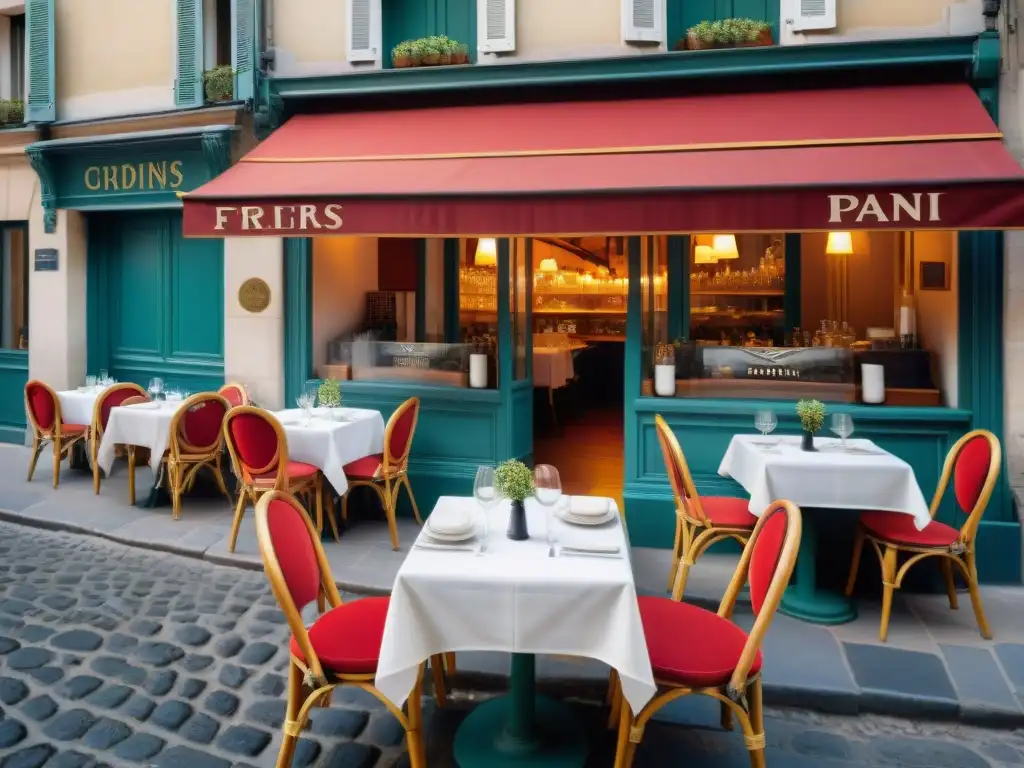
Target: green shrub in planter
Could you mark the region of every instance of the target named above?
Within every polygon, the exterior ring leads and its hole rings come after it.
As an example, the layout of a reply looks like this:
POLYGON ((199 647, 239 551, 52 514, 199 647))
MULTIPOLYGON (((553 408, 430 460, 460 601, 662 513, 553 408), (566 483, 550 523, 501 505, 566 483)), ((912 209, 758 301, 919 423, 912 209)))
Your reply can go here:
POLYGON ((203 76, 205 92, 207 99, 214 102, 231 100, 233 95, 234 71, 231 66, 226 65, 216 67, 205 72, 203 76))

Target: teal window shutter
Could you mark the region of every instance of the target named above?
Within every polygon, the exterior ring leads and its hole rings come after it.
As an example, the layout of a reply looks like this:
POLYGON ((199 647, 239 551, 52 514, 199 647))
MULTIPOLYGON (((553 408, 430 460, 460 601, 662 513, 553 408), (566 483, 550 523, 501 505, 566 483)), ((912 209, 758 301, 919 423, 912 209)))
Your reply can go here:
POLYGON ((54 0, 27 0, 25 8, 26 12, 26 32, 28 39, 29 77, 29 93, 26 105, 26 123, 43 123, 55 121, 55 58, 54 35, 54 0))
POLYGON ((179 107, 196 107, 204 104, 203 67, 203 0, 176 0, 177 36, 177 57, 175 88, 175 104, 179 107))
POLYGON ((255 88, 255 41, 257 36, 255 0, 233 0, 232 7, 233 40, 232 47, 232 65, 234 72, 234 100, 250 100, 254 98, 255 88))

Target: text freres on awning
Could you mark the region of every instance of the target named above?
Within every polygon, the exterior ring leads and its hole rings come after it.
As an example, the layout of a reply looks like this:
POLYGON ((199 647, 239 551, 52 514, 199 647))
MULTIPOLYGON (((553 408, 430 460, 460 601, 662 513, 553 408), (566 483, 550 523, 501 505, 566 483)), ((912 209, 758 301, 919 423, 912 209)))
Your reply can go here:
POLYGON ((230 230, 254 231, 263 230, 287 231, 291 230, 307 232, 320 229, 330 231, 340 230, 343 225, 342 212, 343 206, 339 204, 326 204, 320 211, 316 204, 301 204, 299 205, 245 206, 216 206, 215 230, 219 231, 230 230))

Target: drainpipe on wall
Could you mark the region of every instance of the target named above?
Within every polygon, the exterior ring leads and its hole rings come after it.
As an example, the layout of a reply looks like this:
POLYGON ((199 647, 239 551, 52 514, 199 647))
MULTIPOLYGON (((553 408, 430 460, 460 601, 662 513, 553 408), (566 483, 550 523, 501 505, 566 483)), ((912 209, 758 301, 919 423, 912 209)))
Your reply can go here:
POLYGON ((274 25, 274 0, 260 0, 263 20, 260 31, 260 46, 259 65, 261 70, 265 71, 273 68, 275 58, 274 53, 273 33, 274 25))

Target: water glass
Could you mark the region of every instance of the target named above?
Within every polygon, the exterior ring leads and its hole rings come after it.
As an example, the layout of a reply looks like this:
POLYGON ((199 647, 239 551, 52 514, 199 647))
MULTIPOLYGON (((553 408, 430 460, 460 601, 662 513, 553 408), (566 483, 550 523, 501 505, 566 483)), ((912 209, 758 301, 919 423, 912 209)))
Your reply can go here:
POLYGON ((550 465, 542 464, 536 466, 534 470, 534 478, 535 496, 538 502, 546 508, 547 517, 546 522, 547 536, 549 547, 554 547, 555 541, 553 530, 553 515, 554 509, 562 494, 561 482, 557 469, 550 465))
POLYGON ((102 369, 99 374, 99 379, 98 383, 102 386, 106 386, 108 382, 109 375, 107 369, 102 369))
POLYGON ((777 419, 774 411, 768 410, 759 410, 755 416, 755 427, 761 432, 762 436, 766 437, 777 427, 777 419))
POLYGON ((831 431, 841 438, 843 451, 847 451, 847 439, 854 433, 854 426, 852 417, 849 414, 836 412, 832 414, 831 425, 831 431))
POLYGON ((87 375, 85 382, 86 387, 90 390, 94 390, 97 385, 97 377, 94 375, 87 375))
POLYGON ((502 499, 495 484, 495 470, 493 466, 484 465, 478 468, 474 484, 474 496, 482 511, 480 529, 478 533, 479 552, 482 553, 486 548, 489 531, 489 511, 502 499))

